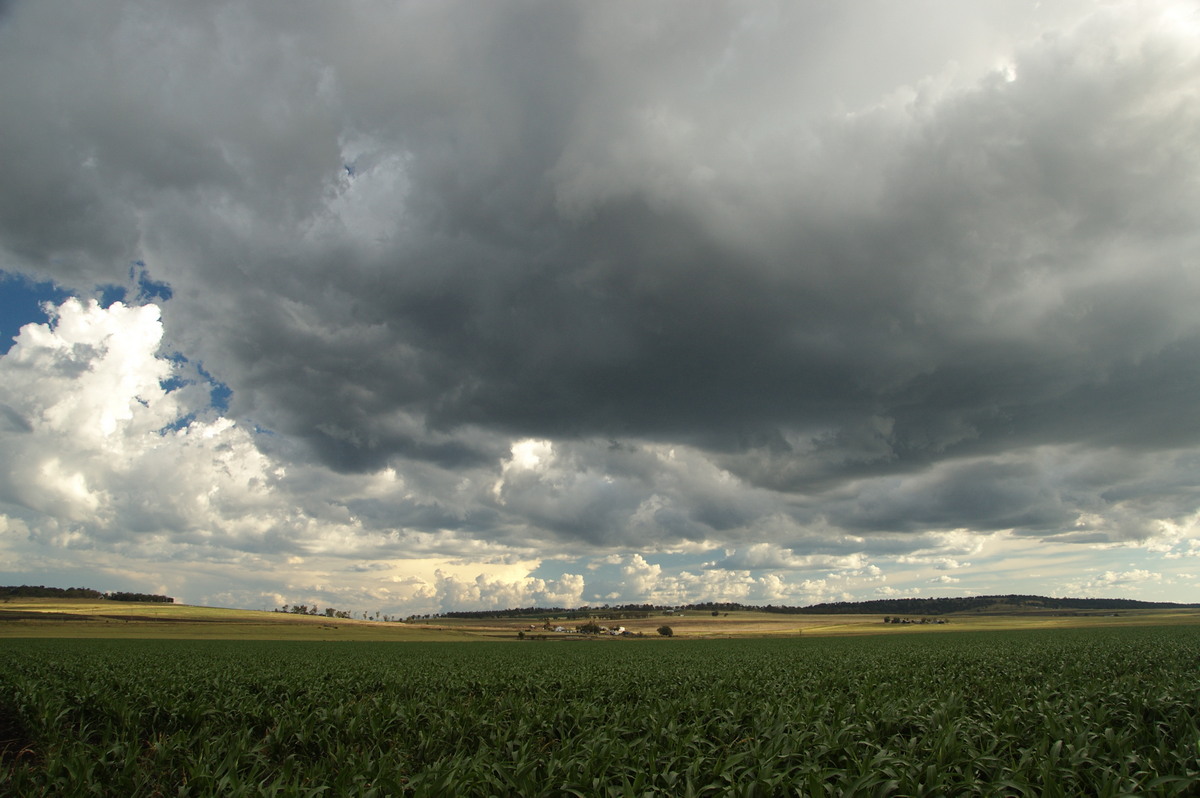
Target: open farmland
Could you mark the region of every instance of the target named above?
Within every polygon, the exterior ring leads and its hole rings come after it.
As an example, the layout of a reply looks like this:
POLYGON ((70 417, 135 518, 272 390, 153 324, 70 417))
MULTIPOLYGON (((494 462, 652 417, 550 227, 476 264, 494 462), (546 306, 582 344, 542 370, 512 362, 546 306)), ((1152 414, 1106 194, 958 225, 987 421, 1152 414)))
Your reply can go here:
MULTIPOLYGON (((1189 608, 1081 612, 1010 611, 999 613, 959 613, 940 616, 914 616, 912 625, 883 624, 881 614, 790 614, 759 611, 736 611, 714 615, 705 611, 691 611, 680 614, 649 613, 645 618, 629 617, 605 618, 602 612, 595 615, 597 623, 612 628, 623 628, 633 634, 656 637, 658 628, 667 625, 677 637, 716 639, 723 638, 862 635, 899 635, 964 631, 998 631, 1003 630, 1089 628, 1114 626, 1173 625, 1200 625, 1200 610, 1189 608)), ((492 638, 511 638, 521 631, 551 639, 571 638, 583 619, 550 614, 506 619, 442 618, 429 622, 429 628, 492 638), (552 632, 562 626, 564 633, 552 632)))
POLYGON ((160 603, 117 602, 100 600, 15 598, 0 601, 0 638, 96 638, 349 641, 417 641, 470 639, 471 635, 460 629, 450 629, 435 624, 413 625, 284 613, 160 603))
POLYGON ((0 794, 27 795, 375 795, 821 795, 1050 795, 1195 794, 1200 787, 1200 627, 1166 626, 1006 632, 713 640, 661 639, 645 643, 517 644, 147 640, 6 640, 0 655, 0 794))
MULTIPOLYGON (((170 604, 55 598, 8 598, 0 601, 0 638, 96 638, 360 641, 517 640, 519 633, 551 640, 579 639, 574 632, 584 620, 546 613, 514 618, 437 618, 406 623, 329 618, 325 616, 170 604), (561 625, 566 633, 551 631, 561 625)), ((1082 612, 1019 610, 1007 607, 1003 611, 958 613, 925 617, 931 624, 884 625, 881 614, 789 614, 744 610, 712 614, 703 610, 674 613, 652 612, 643 617, 607 618, 602 610, 595 613, 596 623, 655 638, 659 627, 668 624, 676 637, 707 638, 780 637, 880 634, 891 635, 1046 628, 1091 628, 1105 626, 1200 625, 1200 609, 1186 607, 1082 612)))

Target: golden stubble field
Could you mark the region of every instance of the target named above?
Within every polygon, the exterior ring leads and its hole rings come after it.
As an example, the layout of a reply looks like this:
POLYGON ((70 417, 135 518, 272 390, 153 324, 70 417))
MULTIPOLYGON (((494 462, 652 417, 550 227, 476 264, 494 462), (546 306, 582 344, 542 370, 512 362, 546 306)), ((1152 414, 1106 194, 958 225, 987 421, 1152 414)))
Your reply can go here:
MULTIPOLYGON (((1012 613, 967 613, 936 616, 910 616, 910 624, 884 624, 882 614, 839 614, 823 615, 789 614, 748 611, 723 612, 716 616, 702 611, 671 614, 653 613, 648 618, 596 619, 597 623, 612 630, 621 627, 631 633, 657 638, 659 626, 670 626, 674 637, 703 638, 864 635, 871 634, 934 634, 955 631, 1155 625, 1200 624, 1200 609, 1166 610, 1153 609, 1110 612, 1063 612, 1035 611, 1012 613), (929 623, 919 623, 925 617, 929 623)), ((524 630, 526 635, 550 639, 580 638, 573 630, 584 621, 550 617, 547 630, 541 619, 510 619, 496 620, 444 619, 437 621, 440 627, 486 637, 511 637, 524 630), (552 631, 561 625, 567 632, 552 631)))
POLYGON ((472 638, 462 631, 410 626, 399 623, 388 623, 271 612, 174 604, 104 601, 81 599, 39 599, 11 598, 0 600, 0 638, 34 637, 51 638, 239 639, 258 640, 354 640, 377 641, 461 640, 472 638))
POLYGON ((1200 609, 1081 611, 978 612, 928 617, 945 623, 919 623, 923 616, 911 616, 912 624, 884 624, 882 615, 812 615, 738 611, 713 615, 709 612, 651 613, 647 618, 595 619, 598 624, 614 629, 620 627, 643 638, 579 635, 574 629, 584 621, 552 616, 516 619, 437 619, 407 623, 358 620, 174 604, 120 602, 77 599, 0 599, 0 638, 160 638, 205 639, 419 641, 518 640, 523 631, 527 640, 566 641, 594 640, 621 643, 647 639, 664 640, 656 630, 670 625, 674 638, 715 638, 859 635, 934 634, 955 631, 1155 625, 1200 624, 1200 609))

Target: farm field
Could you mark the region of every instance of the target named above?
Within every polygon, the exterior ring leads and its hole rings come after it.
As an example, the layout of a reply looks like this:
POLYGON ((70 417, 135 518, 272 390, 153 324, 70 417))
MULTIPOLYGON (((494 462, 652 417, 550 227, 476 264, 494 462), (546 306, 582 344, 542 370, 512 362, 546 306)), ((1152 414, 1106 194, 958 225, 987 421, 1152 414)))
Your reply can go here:
MULTIPOLYGON (((708 639, 758 637, 873 635, 889 635, 1030 629, 1054 629, 1157 625, 1200 625, 1200 610, 1181 608, 1069 613, 1036 611, 997 613, 963 613, 928 617, 929 624, 893 625, 883 623, 881 614, 841 614, 819 615, 740 611, 712 615, 704 610, 672 615, 652 613, 647 618, 622 618, 596 621, 610 627, 622 627, 635 634, 656 636, 658 627, 668 625, 676 636, 708 639), (945 624, 933 623, 940 618, 945 624)), ((493 638, 510 638, 523 629, 528 634, 544 634, 543 619, 552 629, 560 625, 570 633, 583 621, 547 615, 547 618, 502 619, 472 619, 440 618, 435 622, 438 628, 493 638)), ((562 638, 561 634, 549 633, 547 639, 562 638)))
POLYGON ((0 601, 0 638, 111 638, 168 639, 323 640, 431 641, 471 639, 464 630, 440 628, 436 625, 414 625, 248 610, 205 607, 176 604, 124 602, 77 599, 35 599, 14 598, 0 601))
MULTIPOLYGON (((342 619, 282 613, 158 603, 113 602, 100 600, 12 598, 0 601, 0 638, 144 638, 280 640, 443 641, 488 639, 516 641, 519 632, 551 639, 579 639, 573 632, 582 621, 552 616, 476 619, 442 618, 406 623, 342 619), (568 634, 546 631, 562 625, 568 634)), ((705 638, 780 637, 877 634, 892 635, 1047 628, 1200 624, 1200 609, 1176 608, 1073 613, 1042 611, 949 614, 940 617, 946 624, 885 625, 880 614, 817 615, 738 611, 713 615, 700 611, 669 615, 654 612, 643 618, 599 619, 598 623, 655 638, 659 626, 670 625, 676 637, 705 638)))
POLYGON ((0 644, 0 795, 674 795, 1191 795, 1200 788, 1200 626, 1176 625, 825 637, 582 641, 572 645, 497 642, 423 643, 215 640, 9 639, 0 644))

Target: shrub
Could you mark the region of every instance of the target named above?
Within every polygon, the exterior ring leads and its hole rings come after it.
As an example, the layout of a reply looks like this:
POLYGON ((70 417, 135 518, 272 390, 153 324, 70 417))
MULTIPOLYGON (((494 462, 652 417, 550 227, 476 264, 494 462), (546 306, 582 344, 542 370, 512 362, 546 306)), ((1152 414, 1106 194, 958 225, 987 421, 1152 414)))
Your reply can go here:
POLYGON ((657 629, 658 633, 663 636, 669 637, 673 636, 673 629, 668 625, 664 625, 657 629))

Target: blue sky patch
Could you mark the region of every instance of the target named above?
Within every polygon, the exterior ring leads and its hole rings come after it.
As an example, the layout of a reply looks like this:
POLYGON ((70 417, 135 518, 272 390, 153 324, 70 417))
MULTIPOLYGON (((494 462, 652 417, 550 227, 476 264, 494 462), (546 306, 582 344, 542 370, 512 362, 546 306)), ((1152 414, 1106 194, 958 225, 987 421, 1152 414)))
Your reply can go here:
POLYGON ((23 276, 0 271, 0 354, 7 353, 12 347, 21 327, 31 323, 44 323, 49 319, 42 308, 43 303, 49 302, 56 305, 73 295, 50 281, 37 282, 23 276))
POLYGON ((130 269, 130 280, 138 287, 138 299, 143 302, 164 301, 171 299, 173 295, 173 291, 168 283, 151 279, 145 263, 141 260, 134 262, 130 269))

